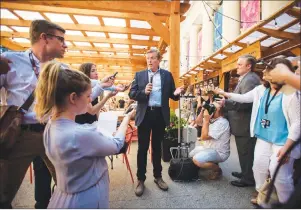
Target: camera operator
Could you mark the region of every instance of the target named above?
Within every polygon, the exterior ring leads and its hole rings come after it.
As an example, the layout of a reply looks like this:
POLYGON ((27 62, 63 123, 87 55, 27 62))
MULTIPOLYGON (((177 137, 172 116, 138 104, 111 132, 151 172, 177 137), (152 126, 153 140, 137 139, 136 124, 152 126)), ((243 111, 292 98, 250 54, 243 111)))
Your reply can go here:
POLYGON ((218 179, 222 175, 222 171, 218 164, 218 163, 223 162, 229 157, 230 153, 230 128, 229 123, 227 119, 223 117, 223 108, 220 102, 214 102, 210 104, 203 105, 201 112, 198 116, 196 121, 198 125, 202 125, 201 143, 197 142, 195 149, 190 152, 189 156, 193 157, 193 161, 195 165, 201 168, 207 169, 211 169, 212 171, 208 178, 212 180, 218 179))

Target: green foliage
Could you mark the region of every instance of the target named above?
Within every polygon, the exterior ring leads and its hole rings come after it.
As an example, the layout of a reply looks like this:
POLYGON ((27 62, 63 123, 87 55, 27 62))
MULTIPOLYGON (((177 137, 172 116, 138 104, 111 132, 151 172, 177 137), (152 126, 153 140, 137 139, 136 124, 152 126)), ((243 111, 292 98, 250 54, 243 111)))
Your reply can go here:
MULTIPOLYGON (((170 126, 167 127, 166 130, 168 132, 172 130, 178 129, 178 118, 173 110, 171 110, 170 113, 170 126)), ((186 121, 182 118, 181 118, 180 122, 180 126, 181 130, 186 124, 186 121)))

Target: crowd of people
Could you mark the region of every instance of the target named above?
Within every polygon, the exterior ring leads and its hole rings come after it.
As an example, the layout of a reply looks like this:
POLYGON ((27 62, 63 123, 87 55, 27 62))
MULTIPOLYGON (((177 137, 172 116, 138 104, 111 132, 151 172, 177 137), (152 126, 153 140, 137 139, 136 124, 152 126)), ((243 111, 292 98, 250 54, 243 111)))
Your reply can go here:
MULTIPOLYGON (((46 20, 33 20, 30 27, 31 48, 24 52, 5 52, 1 56, 0 88, 5 88, 5 97, 1 97, 1 104, 21 107, 28 98, 34 97, 34 101, 27 110, 21 110, 23 115, 20 134, 17 140, 7 156, 0 158, 0 208, 12 208, 11 204, 23 180, 29 166, 33 161, 35 177, 35 208, 109 208, 109 177, 106 156, 119 153, 126 143, 125 137, 128 124, 135 116, 135 123, 138 128, 137 183, 134 194, 141 196, 145 189, 147 155, 151 138, 154 183, 163 191, 168 191, 168 185, 162 178, 161 149, 165 129, 170 123, 169 99, 177 101, 184 90, 184 86, 176 88, 172 73, 159 67, 161 56, 160 52, 153 48, 146 53, 147 69, 136 73, 129 91, 129 102, 122 98, 117 102, 115 97, 118 92, 124 92, 129 86, 121 84, 114 86, 115 77, 111 75, 99 80, 95 63, 83 63, 76 71, 62 63, 54 61, 55 58, 63 58, 67 47, 64 39, 65 29, 46 20), (115 135, 107 135, 97 130, 97 114, 103 111, 106 103, 122 109, 133 105, 136 100, 135 109, 126 114, 115 135), (51 194, 51 178, 57 186, 51 194)), ((208 179, 216 180, 222 176, 222 170, 219 164, 227 160, 230 155, 230 134, 234 135, 238 151, 241 172, 231 173, 238 180, 230 182, 233 186, 240 187, 254 186, 258 192, 268 176, 273 176, 279 161, 285 153, 300 137, 300 91, 287 95, 280 91, 285 82, 300 90, 300 77, 293 75, 294 69, 290 61, 284 58, 273 58, 264 71, 263 83, 254 71, 256 66, 256 59, 249 55, 243 55, 237 61, 237 72, 240 76, 238 84, 232 94, 216 88, 213 93, 224 97, 208 97, 205 101, 200 94, 189 109, 197 110, 190 123, 199 129, 199 140, 195 148, 189 154, 196 166, 213 171, 208 179)), ((294 148, 281 167, 274 183, 280 203, 286 203, 295 189, 293 177, 295 160, 300 159, 300 144, 294 148)), ((256 193, 252 202, 256 203, 256 193)), ((193 95, 192 88, 188 94, 193 95)))

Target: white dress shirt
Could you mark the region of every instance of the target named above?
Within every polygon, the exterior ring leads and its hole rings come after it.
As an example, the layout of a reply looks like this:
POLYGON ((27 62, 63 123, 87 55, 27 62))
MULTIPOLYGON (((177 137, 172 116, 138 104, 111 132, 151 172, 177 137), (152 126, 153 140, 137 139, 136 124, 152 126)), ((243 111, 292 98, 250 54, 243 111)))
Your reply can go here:
MULTIPOLYGON (((37 83, 37 79, 31 63, 30 61, 29 54, 32 50, 28 50, 24 52, 6 52, 0 55, 12 61, 9 65, 10 69, 7 74, 0 75, 0 88, 4 87, 7 91, 6 100, 8 105, 22 106, 23 104, 33 91, 35 88, 37 83)), ((23 120, 22 124, 33 124, 38 123, 35 113, 33 112, 34 102, 29 109, 25 114, 23 120)), ((32 54, 36 67, 40 73, 40 63, 38 59, 32 54)))

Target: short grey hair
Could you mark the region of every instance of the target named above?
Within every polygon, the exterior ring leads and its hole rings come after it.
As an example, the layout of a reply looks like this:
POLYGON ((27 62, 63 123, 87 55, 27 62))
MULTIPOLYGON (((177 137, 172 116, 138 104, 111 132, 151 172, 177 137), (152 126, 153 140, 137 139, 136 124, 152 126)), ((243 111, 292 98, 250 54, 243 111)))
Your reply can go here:
POLYGON ((241 56, 238 58, 242 58, 247 60, 248 64, 251 64, 251 71, 254 71, 255 69, 255 68, 257 61, 255 57, 249 54, 246 54, 241 56))
POLYGON ((152 53, 156 53, 157 55, 157 59, 160 60, 162 56, 161 55, 160 51, 156 48, 152 47, 154 48, 152 48, 145 53, 147 54, 152 53))

